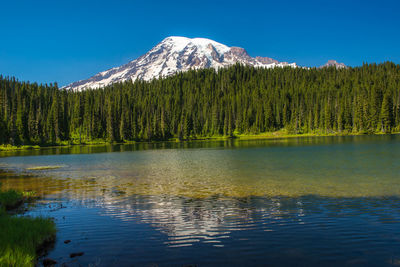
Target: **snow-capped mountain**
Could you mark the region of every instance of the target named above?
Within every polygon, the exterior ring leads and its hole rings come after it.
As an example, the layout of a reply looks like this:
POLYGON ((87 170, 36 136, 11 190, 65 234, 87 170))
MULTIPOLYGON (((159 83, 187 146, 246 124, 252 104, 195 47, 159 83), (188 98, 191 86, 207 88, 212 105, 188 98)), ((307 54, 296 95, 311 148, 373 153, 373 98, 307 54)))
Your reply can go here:
POLYGON ((82 90, 90 88, 99 88, 113 83, 131 80, 141 79, 147 81, 155 78, 168 76, 181 71, 186 71, 191 69, 210 68, 220 68, 230 66, 239 62, 245 65, 268 68, 289 66, 296 67, 296 63, 279 62, 273 59, 265 57, 253 57, 249 56, 245 49, 238 47, 230 47, 212 40, 203 38, 195 38, 177 37, 173 36, 165 39, 154 47, 144 55, 122 66, 113 68, 97 74, 91 78, 72 83, 63 88, 77 90, 82 90))
POLYGON ((334 66, 338 69, 343 68, 347 68, 347 66, 343 63, 339 63, 335 60, 328 60, 326 64, 325 62, 325 64, 321 66, 321 68, 325 67, 329 67, 334 66))

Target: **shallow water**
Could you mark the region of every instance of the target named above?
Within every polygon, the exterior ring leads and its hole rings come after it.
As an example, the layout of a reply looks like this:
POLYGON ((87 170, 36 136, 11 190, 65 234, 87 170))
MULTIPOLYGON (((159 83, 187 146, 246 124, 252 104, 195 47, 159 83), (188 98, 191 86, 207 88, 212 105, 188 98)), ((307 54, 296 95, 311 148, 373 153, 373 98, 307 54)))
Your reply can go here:
POLYGON ((304 138, 272 140, 172 143, 62 148, 0 154, 0 168, 6 170, 0 176, 3 188, 15 188, 35 191, 45 199, 36 205, 28 214, 55 217, 59 231, 56 244, 48 256, 71 266, 153 266, 179 266, 187 264, 202 266, 216 265, 291 266, 311 266, 330 265, 366 266, 400 265, 400 135, 374 136, 304 138), (37 166, 61 166, 57 169, 35 170, 29 169, 37 166), (82 257, 69 259, 69 252, 85 251, 82 257), (67 239, 73 240, 68 245, 62 242, 67 239))

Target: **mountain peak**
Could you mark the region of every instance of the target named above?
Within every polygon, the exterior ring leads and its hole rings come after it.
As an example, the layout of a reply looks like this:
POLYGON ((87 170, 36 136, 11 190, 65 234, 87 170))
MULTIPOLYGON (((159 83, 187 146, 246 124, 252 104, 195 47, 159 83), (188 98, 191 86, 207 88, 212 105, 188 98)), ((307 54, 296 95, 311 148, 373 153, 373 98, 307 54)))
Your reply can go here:
POLYGON ((231 47, 230 50, 234 55, 241 57, 250 57, 245 49, 240 47, 231 47))
POLYGON ((188 47, 195 47, 199 50, 204 53, 210 53, 210 51, 206 51, 211 49, 212 50, 211 46, 219 53, 224 53, 228 51, 229 51, 229 47, 227 46, 207 38, 191 38, 176 36, 171 36, 166 38, 159 44, 156 47, 160 45, 170 45, 172 49, 172 51, 181 51, 188 47))
POLYGON ((65 89, 82 90, 89 88, 100 88, 111 84, 128 80, 143 80, 147 81, 154 78, 170 76, 180 71, 187 71, 192 69, 211 68, 217 69, 230 66, 239 63, 250 66, 268 68, 289 66, 296 67, 296 63, 279 62, 270 58, 258 57, 254 58, 248 55, 244 48, 236 47, 230 47, 207 38, 190 38, 178 36, 170 36, 163 40, 144 55, 124 65, 101 72, 88 79, 75 82, 64 87, 65 89))
POLYGON ((347 68, 347 66, 343 63, 339 63, 335 60, 328 60, 322 67, 321 65, 321 69, 323 67, 329 67, 333 66, 337 68, 347 68))

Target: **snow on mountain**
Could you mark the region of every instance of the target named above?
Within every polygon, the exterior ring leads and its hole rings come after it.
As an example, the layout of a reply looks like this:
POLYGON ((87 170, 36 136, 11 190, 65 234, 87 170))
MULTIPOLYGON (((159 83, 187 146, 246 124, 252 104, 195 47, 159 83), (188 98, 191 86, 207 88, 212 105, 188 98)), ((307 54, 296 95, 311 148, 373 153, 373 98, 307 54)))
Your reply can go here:
POLYGON ((169 76, 181 71, 187 71, 191 69, 212 68, 216 69, 233 65, 239 62, 245 65, 268 68, 289 66, 292 67, 297 67, 296 63, 279 62, 273 59, 265 57, 254 57, 249 56, 245 49, 238 47, 229 47, 225 45, 206 38, 191 38, 173 36, 165 39, 154 47, 144 55, 124 65, 101 72, 88 79, 72 83, 64 87, 65 89, 80 90, 103 87, 113 83, 139 79, 147 81, 156 78, 169 76))
POLYGON ((347 66, 343 63, 339 63, 335 60, 328 60, 327 63, 326 63, 319 68, 328 67, 334 66, 338 69, 343 68, 347 68, 347 66))

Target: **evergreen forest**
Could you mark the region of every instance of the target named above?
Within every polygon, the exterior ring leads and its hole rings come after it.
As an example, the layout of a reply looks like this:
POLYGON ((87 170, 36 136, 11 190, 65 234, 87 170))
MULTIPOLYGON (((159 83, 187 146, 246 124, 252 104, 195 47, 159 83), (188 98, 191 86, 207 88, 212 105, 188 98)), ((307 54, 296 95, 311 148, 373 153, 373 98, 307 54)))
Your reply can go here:
POLYGON ((360 134, 400 132, 400 66, 390 62, 379 64, 365 64, 359 67, 338 69, 334 67, 324 68, 293 68, 289 67, 268 69, 248 67, 238 64, 231 67, 217 70, 207 69, 179 73, 171 77, 156 79, 149 82, 139 81, 118 83, 99 89, 90 89, 78 92, 59 89, 57 84, 41 84, 19 81, 12 77, 0 77, 0 143, 16 145, 29 144, 56 144, 62 142, 85 142, 93 140, 102 140, 110 142, 165 140, 174 138, 182 140, 210 137, 234 137, 238 135, 255 134, 284 130, 292 134, 360 134))

